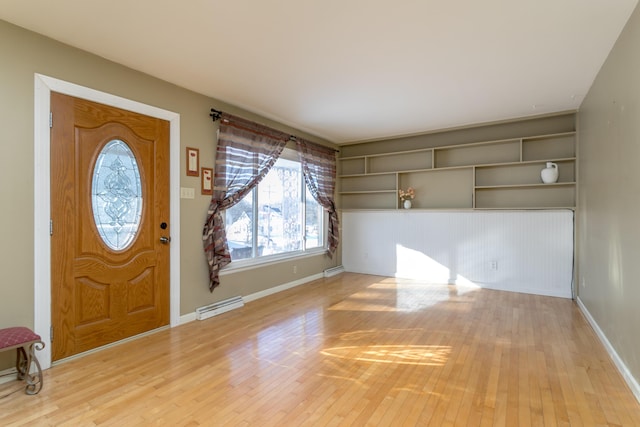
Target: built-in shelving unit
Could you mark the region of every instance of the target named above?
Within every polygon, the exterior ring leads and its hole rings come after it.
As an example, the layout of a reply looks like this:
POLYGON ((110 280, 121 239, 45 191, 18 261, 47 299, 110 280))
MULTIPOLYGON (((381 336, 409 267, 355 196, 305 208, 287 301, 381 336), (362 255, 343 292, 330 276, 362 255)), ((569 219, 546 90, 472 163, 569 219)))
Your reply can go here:
POLYGON ((401 208, 397 190, 412 187, 417 191, 412 207, 426 209, 523 209, 575 208, 576 180, 576 136, 574 131, 537 136, 445 146, 406 151, 339 158, 339 191, 342 209, 394 209, 401 208), (558 164, 559 175, 558 182, 551 184, 542 183, 540 173, 546 166, 546 161, 558 164))

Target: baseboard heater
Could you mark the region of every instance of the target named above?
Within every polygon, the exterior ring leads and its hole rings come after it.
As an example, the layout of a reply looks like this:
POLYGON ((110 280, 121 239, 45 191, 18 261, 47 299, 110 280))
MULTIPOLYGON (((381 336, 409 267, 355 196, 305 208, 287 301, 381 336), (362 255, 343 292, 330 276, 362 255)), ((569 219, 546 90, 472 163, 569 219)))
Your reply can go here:
POLYGON ((195 310, 197 320, 204 320, 209 318, 229 311, 235 309, 240 308, 244 306, 244 301, 241 296, 237 296, 214 303, 206 306, 200 307, 195 310))
POLYGON ((331 277, 341 273, 345 271, 343 266, 342 265, 334 267, 324 270, 324 277, 331 277))

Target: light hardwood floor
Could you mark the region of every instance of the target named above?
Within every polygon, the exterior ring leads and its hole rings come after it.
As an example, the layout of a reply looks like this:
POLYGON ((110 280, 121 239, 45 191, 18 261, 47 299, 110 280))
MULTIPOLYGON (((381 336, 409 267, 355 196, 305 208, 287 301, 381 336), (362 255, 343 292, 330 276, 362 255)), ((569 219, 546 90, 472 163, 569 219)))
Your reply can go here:
MULTIPOLYGON (((111 426, 159 425, 182 426, 349 426, 551 426, 640 425, 640 407, 573 300, 452 286, 428 284, 347 273, 328 279, 322 279, 248 304, 243 308, 203 321, 192 322, 54 366, 45 372, 43 390, 37 396, 27 396, 20 390, 0 400, 0 425, 111 426)), ((17 389, 17 383, 0 385, 0 396, 17 389)))

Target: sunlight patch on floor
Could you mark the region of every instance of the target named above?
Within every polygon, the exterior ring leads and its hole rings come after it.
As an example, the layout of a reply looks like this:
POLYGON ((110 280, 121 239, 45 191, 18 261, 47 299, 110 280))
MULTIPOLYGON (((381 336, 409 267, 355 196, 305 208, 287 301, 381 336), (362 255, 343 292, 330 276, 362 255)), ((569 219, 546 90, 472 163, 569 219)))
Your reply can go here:
POLYGON ((432 283, 446 283, 474 287, 478 287, 475 283, 459 274, 455 270, 455 266, 448 266, 444 265, 425 254, 419 251, 405 247, 398 244, 396 247, 396 277, 410 279, 421 280, 432 283))
POLYGON ((358 346, 336 347, 324 349, 321 353, 326 356, 331 357, 375 363, 394 364, 406 364, 426 366, 443 366, 447 361, 451 352, 451 346, 432 346, 410 345, 366 345, 364 346, 358 346))
POLYGON ((371 284, 364 290, 353 294, 328 309, 332 310, 357 311, 402 312, 416 312, 443 302, 467 302, 462 296, 470 292, 480 289, 477 285, 453 285, 445 283, 430 283, 423 281, 408 279, 400 279, 388 278, 371 284))

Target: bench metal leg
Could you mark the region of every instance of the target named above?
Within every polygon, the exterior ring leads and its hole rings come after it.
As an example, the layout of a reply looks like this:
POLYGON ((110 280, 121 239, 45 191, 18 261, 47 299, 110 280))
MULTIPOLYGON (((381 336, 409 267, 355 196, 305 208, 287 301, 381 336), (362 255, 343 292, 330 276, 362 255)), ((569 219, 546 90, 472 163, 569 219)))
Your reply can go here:
POLYGON ((29 395, 37 394, 42 388, 43 384, 43 377, 41 367, 35 354, 35 350, 41 350, 44 348, 44 344, 40 342, 33 343, 29 343, 25 346, 16 348, 17 352, 17 356, 16 365, 18 380, 25 380, 26 385, 25 389, 25 393, 29 395), (33 374, 30 373, 31 369, 32 361, 36 369, 33 374))

